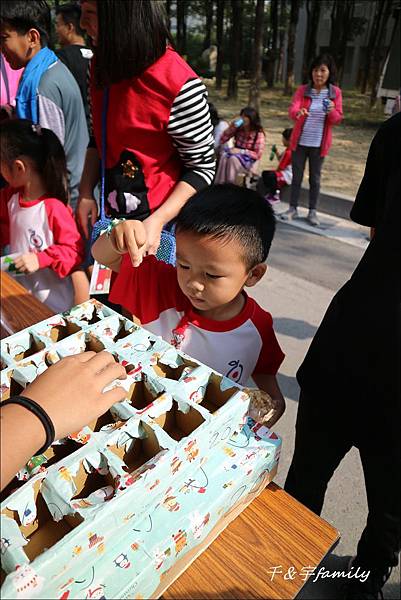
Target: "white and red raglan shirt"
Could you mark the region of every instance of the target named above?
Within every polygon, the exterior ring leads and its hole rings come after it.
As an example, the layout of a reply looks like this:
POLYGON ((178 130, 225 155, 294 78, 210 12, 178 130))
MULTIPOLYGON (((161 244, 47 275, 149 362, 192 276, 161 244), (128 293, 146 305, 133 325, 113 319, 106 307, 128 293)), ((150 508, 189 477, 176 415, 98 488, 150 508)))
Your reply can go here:
POLYGON ((73 304, 73 288, 70 273, 82 263, 84 251, 83 243, 75 222, 71 208, 55 198, 43 196, 33 201, 24 201, 18 191, 9 189, 2 190, 1 203, 7 202, 8 214, 8 240, 11 254, 21 254, 31 252, 36 252, 40 267, 37 272, 24 275, 18 275, 18 281, 36 297, 57 313, 69 309, 73 304))
POLYGON ((151 256, 146 257, 140 267, 134 268, 127 253, 122 260, 120 269, 109 297, 110 301, 119 304, 139 319, 145 328, 176 346, 189 355, 244 386, 253 374, 261 373, 275 375, 285 356, 280 348, 273 329, 273 322, 271 314, 265 311, 251 298, 245 294, 246 303, 239 315, 227 321, 217 321, 206 318, 194 310, 190 302, 180 289, 175 268, 151 256))

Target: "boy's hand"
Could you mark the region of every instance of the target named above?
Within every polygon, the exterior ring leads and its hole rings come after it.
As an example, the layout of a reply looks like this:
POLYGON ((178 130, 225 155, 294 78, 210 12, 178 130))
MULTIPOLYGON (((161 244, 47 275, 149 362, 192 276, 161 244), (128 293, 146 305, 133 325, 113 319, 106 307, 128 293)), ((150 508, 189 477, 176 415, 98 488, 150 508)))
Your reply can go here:
POLYGON ((285 400, 280 390, 275 376, 266 374, 254 373, 252 376, 259 390, 250 389, 251 402, 250 407, 256 407, 260 412, 260 416, 257 420, 270 428, 276 423, 283 414, 285 410, 285 400))
POLYGON ((155 215, 154 213, 142 222, 145 228, 147 240, 147 253, 151 255, 156 255, 158 249, 160 244, 161 233, 163 228, 163 222, 158 219, 155 215))
POLYGON ((33 273, 39 270, 40 267, 38 258, 36 253, 26 253, 16 258, 14 262, 16 268, 19 272, 24 273, 33 273))
POLYGON ((114 250, 119 254, 129 253, 133 266, 138 267, 141 263, 146 250, 147 234, 144 224, 140 221, 132 220, 130 221, 124 221, 112 229, 110 236, 110 240, 114 250))

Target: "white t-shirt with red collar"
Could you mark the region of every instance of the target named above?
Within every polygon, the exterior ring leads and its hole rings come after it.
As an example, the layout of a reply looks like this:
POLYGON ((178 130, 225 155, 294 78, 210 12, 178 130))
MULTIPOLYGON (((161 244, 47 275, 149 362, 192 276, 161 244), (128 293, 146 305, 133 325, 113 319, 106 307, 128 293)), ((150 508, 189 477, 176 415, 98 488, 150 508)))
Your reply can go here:
POLYGON ((25 275, 18 275, 18 281, 40 300, 46 304, 57 313, 70 309, 74 302, 73 288, 70 273, 82 263, 84 250, 82 240, 77 228, 71 208, 63 204, 60 200, 43 196, 33 201, 23 201, 18 191, 9 188, 2 190, 1 202, 7 202, 7 209, 9 241, 11 254, 22 254, 35 251, 39 262, 39 270, 33 273, 25 275))
POLYGON ((251 298, 245 294, 246 304, 238 316, 226 321, 217 321, 206 318, 194 310, 191 304, 179 287, 175 268, 160 261, 152 256, 146 257, 140 267, 134 268, 127 253, 122 260, 120 271, 114 282, 109 298, 111 302, 119 304, 139 319, 145 328, 169 342, 179 346, 182 351, 244 386, 253 374, 261 373, 275 375, 284 358, 273 329, 273 322, 271 314, 265 311, 251 298))

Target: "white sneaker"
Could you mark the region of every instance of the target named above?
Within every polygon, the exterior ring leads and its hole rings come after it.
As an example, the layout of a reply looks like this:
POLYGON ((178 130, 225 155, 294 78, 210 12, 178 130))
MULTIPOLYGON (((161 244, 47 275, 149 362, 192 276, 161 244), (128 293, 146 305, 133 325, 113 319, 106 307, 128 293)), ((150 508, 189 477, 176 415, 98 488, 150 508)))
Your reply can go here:
POLYGON ((297 208, 291 206, 288 210, 278 215, 280 219, 284 220, 285 221, 290 221, 299 217, 298 213, 297 208))
POLYGON ((320 222, 317 216, 316 210, 312 209, 310 209, 307 216, 307 220, 311 226, 319 226, 320 224, 320 222))

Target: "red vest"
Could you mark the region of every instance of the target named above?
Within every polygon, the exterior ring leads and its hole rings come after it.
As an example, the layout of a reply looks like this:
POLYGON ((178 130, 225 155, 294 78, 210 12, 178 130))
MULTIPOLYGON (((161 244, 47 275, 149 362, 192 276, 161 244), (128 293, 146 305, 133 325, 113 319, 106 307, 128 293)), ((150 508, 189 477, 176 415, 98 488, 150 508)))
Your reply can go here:
MULTIPOLYGON (((123 217, 144 219, 165 201, 180 178, 183 166, 167 130, 172 104, 184 84, 190 79, 198 76, 174 50, 167 48, 166 53, 139 76, 111 85, 109 95, 109 107, 107 117, 106 194, 109 215, 123 217), (137 209, 134 208, 137 201, 141 201, 137 209), (124 203, 128 196, 128 203, 124 203)), ((101 119, 103 91, 97 88, 92 83, 91 88, 94 133, 99 153, 101 148, 101 119)))

